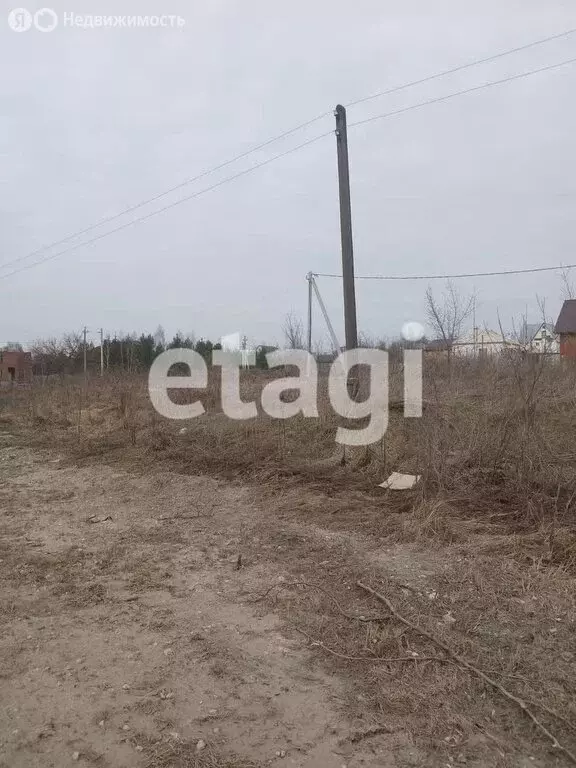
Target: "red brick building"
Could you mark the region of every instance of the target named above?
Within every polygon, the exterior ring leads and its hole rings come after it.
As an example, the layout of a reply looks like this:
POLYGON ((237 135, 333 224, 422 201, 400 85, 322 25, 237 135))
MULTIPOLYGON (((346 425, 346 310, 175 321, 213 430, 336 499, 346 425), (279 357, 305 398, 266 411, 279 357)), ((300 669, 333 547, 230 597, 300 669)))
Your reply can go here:
POLYGON ((562 357, 576 358, 576 299, 564 300, 564 302, 554 329, 556 333, 560 335, 560 353, 562 357))
POLYGON ((0 350, 0 385, 6 384, 27 383, 31 381, 32 375, 32 360, 31 353, 14 350, 0 350))

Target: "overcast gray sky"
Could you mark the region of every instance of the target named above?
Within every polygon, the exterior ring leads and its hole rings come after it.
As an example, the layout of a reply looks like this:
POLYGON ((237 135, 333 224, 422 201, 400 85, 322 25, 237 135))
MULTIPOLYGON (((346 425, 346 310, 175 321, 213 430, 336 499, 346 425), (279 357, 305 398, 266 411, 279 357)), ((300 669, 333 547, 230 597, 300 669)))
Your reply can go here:
MULTIPOLYGON (((11 31, 6 18, 13 5, 2 0, 0 26, 0 217, 0 264, 10 261, 158 193, 336 105, 576 26, 574 0, 312 0, 283 3, 266 0, 215 0, 193 3, 180 0, 45 0, 60 16, 60 25, 51 33, 11 31), (70 28, 61 23, 65 14, 179 14, 187 23, 182 29, 70 28)), ((239 330, 256 342, 280 340, 283 317, 290 310, 306 318, 306 272, 339 272, 340 252, 335 139, 331 136, 147 221, 0 282, 0 340, 26 341, 87 326, 111 331, 153 330, 160 322, 169 334, 180 329, 213 338, 239 330)), ((575 64, 349 130, 356 269, 358 274, 480 271, 576 262, 576 68, 575 64)), ((348 109, 349 122, 576 56, 576 35, 348 109)), ((478 320, 494 326, 498 306, 506 326, 528 306, 531 321, 538 320, 536 294, 546 297, 549 315, 557 314, 562 289, 557 275, 546 274, 460 281, 462 291, 478 290, 478 320)), ((359 328, 376 336, 396 336, 405 320, 424 320, 424 283, 358 282, 359 328)), ((334 127, 331 116, 165 199, 168 203, 334 127)), ((343 336, 341 285, 325 278, 319 283, 339 335, 343 336)), ((44 3, 26 4, 34 13, 44 3)), ((325 332, 316 312, 319 337, 325 332)))

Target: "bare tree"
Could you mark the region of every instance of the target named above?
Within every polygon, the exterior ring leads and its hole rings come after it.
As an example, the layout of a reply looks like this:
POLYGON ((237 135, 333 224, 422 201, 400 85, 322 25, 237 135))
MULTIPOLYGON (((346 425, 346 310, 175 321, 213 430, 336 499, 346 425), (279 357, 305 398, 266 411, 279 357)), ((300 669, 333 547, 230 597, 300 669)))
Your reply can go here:
POLYGON ((35 365, 39 367, 43 375, 52 374, 72 373, 81 360, 82 346, 82 335, 78 333, 66 334, 62 339, 50 338, 37 340, 32 344, 30 349, 35 365))
POLYGON ((292 349, 304 349, 304 333, 302 321, 295 316, 293 312, 291 312, 286 315, 283 327, 283 331, 286 339, 287 346, 292 349))
POLYGON ((437 300, 434 295, 431 286, 426 290, 426 312, 428 323, 433 329, 436 337, 444 341, 448 349, 461 334, 464 323, 473 312, 475 299, 475 294, 464 297, 459 293, 452 282, 447 282, 446 287, 441 299, 437 300))
POLYGON ((573 284, 570 278, 570 273, 569 269, 565 268, 561 271, 560 275, 562 283, 562 298, 565 300, 573 299, 576 298, 576 292, 573 284))
POLYGON ((2 351, 15 351, 22 352, 23 350, 23 346, 18 342, 12 342, 8 341, 1 347, 2 351))
POLYGON ((154 343, 157 348, 166 349, 166 343, 165 332, 162 326, 160 324, 154 333, 154 343))
POLYGON ((49 339, 45 340, 37 340, 30 346, 30 351, 35 364, 39 367, 43 376, 49 372, 54 372, 51 369, 56 367, 54 362, 61 356, 61 350, 56 339, 49 339))
POLYGON ((82 351, 83 343, 82 334, 77 332, 74 332, 63 335, 62 342, 63 353, 71 360, 78 359, 82 351))
POLYGON ((378 344, 376 338, 367 333, 361 330, 358 336, 358 348, 377 348, 378 344))

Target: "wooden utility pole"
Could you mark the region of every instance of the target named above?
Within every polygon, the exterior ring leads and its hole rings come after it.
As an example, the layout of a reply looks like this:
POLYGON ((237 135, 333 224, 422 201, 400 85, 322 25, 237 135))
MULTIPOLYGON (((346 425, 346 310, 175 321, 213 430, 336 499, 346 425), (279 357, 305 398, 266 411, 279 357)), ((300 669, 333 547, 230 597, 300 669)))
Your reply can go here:
POLYGON ((338 166, 340 209, 341 239, 345 326, 345 340, 347 349, 355 349, 357 345, 357 327, 355 293, 351 209, 346 111, 342 105, 337 105, 335 110, 338 166))
POLYGON ((100 331, 100 362, 101 376, 105 375, 104 374, 104 345, 103 328, 101 328, 100 331))

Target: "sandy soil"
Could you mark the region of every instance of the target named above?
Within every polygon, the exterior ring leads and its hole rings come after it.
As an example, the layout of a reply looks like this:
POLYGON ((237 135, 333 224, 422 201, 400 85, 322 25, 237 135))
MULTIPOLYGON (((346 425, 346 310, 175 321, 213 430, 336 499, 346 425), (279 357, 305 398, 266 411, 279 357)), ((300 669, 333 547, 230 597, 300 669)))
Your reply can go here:
POLYGON ((310 663, 305 639, 284 634, 278 616, 247 599, 285 577, 265 555, 266 543, 238 568, 239 545, 248 527, 253 532, 259 513, 250 490, 208 479, 164 474, 142 477, 105 467, 63 468, 57 458, 7 446, 1 451, 2 559, 2 594, 1 765, 12 768, 93 763, 100 766, 193 765, 230 765, 278 763, 295 766, 391 765, 383 738, 369 748, 346 741, 355 731, 355 724, 343 715, 346 682, 310 663))

